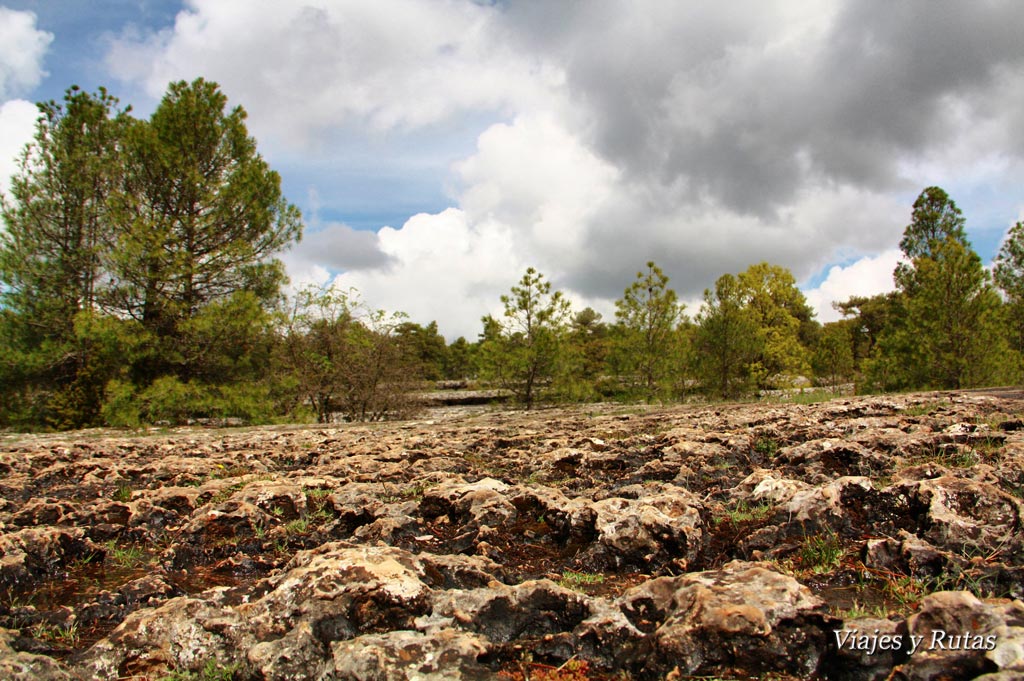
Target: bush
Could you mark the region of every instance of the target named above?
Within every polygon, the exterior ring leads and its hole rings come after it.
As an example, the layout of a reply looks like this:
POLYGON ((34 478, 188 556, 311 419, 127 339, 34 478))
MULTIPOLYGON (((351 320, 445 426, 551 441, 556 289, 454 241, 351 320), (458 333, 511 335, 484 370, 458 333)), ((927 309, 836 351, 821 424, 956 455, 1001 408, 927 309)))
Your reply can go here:
POLYGON ((194 419, 215 419, 238 418, 250 423, 266 423, 273 417, 275 405, 267 386, 257 383, 243 383, 223 386, 205 385, 195 381, 184 383, 172 376, 164 376, 156 380, 148 387, 140 391, 132 383, 115 380, 108 384, 102 412, 104 420, 108 425, 120 427, 137 427, 145 423, 161 423, 184 424, 194 419))

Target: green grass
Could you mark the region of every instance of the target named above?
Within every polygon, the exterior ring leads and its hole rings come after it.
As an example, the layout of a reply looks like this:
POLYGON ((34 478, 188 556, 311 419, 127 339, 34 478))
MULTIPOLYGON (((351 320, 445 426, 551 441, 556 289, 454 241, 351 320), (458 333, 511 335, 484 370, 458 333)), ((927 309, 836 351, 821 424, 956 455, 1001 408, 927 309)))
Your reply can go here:
POLYGON ((160 681, 231 681, 240 667, 240 663, 223 664, 212 658, 206 662, 201 670, 197 671, 185 670, 176 670, 161 678, 160 681))
POLYGON ((850 608, 844 609, 833 609, 833 614, 846 620, 871 618, 874 619, 884 619, 888 617, 888 611, 884 606, 880 605, 869 606, 854 600, 853 604, 850 608))
POLYGON ((770 459, 776 456, 780 448, 779 444, 775 439, 765 436, 761 436, 756 439, 753 445, 754 450, 763 456, 770 459))
POLYGON ((741 500, 733 508, 727 508, 724 516, 715 518, 715 524, 728 520, 733 524, 738 524, 746 522, 763 520, 771 514, 773 507, 771 504, 765 503, 750 506, 746 500, 741 500))
POLYGON ((63 626, 40 622, 33 626, 31 630, 32 636, 38 640, 43 640, 61 644, 70 647, 75 647, 79 643, 80 635, 78 624, 74 623, 63 626))
POLYGON ((286 531, 289 535, 294 534, 306 534, 309 530, 310 524, 308 518, 300 518, 289 522, 284 526, 286 531))
POLYGON ((247 482, 237 482, 216 492, 210 499, 208 503, 213 505, 217 505, 227 500, 236 492, 242 489, 246 486, 247 482))
POLYGON ((117 486, 112 496, 113 500, 120 502, 130 502, 132 498, 133 490, 130 484, 126 481, 122 481, 117 486))
POLYGON ((833 530, 829 529, 821 533, 805 538, 800 550, 800 556, 802 564, 816 574, 828 572, 839 566, 845 551, 842 546, 840 538, 833 530))
POLYGON ((146 562, 145 555, 142 549, 135 545, 125 547, 121 547, 117 545, 115 540, 109 540, 104 545, 107 550, 107 558, 117 565, 127 568, 135 567, 146 562))
POLYGON ((563 572, 558 584, 563 587, 576 590, 580 590, 585 586, 590 586, 603 583, 605 579, 604 574, 595 573, 579 572, 567 570, 563 572))
POLYGON ((944 401, 933 400, 933 401, 922 402, 906 406, 902 411, 903 414, 909 416, 923 416, 928 415, 937 410, 946 406, 944 401))

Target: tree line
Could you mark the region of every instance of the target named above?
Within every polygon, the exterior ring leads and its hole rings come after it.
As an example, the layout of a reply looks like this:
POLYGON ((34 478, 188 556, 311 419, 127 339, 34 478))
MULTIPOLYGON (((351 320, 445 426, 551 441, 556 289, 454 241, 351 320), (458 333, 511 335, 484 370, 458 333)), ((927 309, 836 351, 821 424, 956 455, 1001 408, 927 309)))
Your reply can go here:
POLYGON ((758 390, 789 387, 810 379, 830 386, 855 380, 859 390, 964 387, 1020 380, 1024 347, 1024 223, 1013 227, 990 275, 966 239, 962 214, 944 191, 931 186, 918 197, 901 245, 906 261, 895 271, 896 292, 839 303, 844 320, 820 325, 788 270, 765 262, 717 279, 692 318, 659 267, 650 261, 617 301, 614 321, 589 308, 574 311, 565 297, 531 267, 502 299, 503 315, 483 317, 479 337, 446 342, 434 322, 424 326, 364 305, 356 293, 316 287, 285 297, 285 272, 276 255, 301 237, 301 215, 282 195, 279 177, 258 154, 241 107, 231 107, 215 82, 174 82, 151 117, 141 121, 104 90, 91 94, 71 87, 61 102, 42 103, 35 133, 1 208, 5 229, 0 236, 0 427, 65 428, 235 417, 254 423, 283 419, 380 419, 409 412, 417 389, 443 378, 501 387, 528 407, 541 401, 672 400, 698 394, 731 399, 758 390))

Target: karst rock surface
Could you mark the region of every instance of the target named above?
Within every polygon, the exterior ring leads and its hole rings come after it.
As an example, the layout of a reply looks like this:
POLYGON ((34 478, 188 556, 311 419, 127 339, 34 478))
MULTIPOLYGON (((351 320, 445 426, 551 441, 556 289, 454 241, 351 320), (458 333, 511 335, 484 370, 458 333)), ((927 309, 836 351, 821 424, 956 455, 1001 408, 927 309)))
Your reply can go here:
POLYGON ((190 428, 0 436, 0 679, 676 679, 699 678, 852 679, 1024 679, 1024 394, 1012 389, 839 398, 814 404, 768 403, 658 407, 597 405, 517 411, 482 408, 429 412, 413 422, 224 429, 190 428))

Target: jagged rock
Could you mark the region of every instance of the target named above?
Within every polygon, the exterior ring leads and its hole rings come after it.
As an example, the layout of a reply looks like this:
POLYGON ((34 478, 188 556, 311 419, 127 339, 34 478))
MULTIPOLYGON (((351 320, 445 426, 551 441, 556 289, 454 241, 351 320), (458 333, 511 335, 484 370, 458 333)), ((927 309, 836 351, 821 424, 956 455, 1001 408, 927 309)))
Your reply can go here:
POLYGON ((83 657, 80 666, 91 678, 111 680, 133 675, 161 677, 171 670, 200 670, 210 660, 217 660, 227 665, 235 661, 228 651, 228 641, 209 625, 223 618, 222 608, 198 598, 180 597, 170 600, 156 608, 141 609, 129 615, 112 633, 92 647, 83 657))
POLYGON ((0 536, 0 589, 23 589, 40 579, 56 573, 66 567, 70 562, 90 556, 101 555, 105 552, 86 538, 84 530, 77 528, 41 527, 24 529, 0 536))
POLYGON ((403 681, 410 679, 429 681, 465 680, 470 681, 494 678, 493 672, 477 661, 489 650, 486 641, 478 636, 461 631, 447 629, 426 634, 414 631, 393 631, 382 634, 364 635, 351 640, 332 643, 332 663, 319 678, 325 681, 403 681))
POLYGON ((1020 501, 991 484, 945 475, 935 478, 897 485, 898 490, 913 499, 926 510, 922 538, 939 547, 961 552, 967 550, 984 555, 996 552, 1017 555, 1024 546, 1024 534, 1022 530, 1022 506, 1020 501))
POLYGON ((595 502, 578 510, 576 514, 593 519, 593 528, 598 544, 593 551, 595 557, 605 556, 616 565, 631 564, 635 565, 661 561, 675 560, 680 567, 684 567, 696 554, 700 547, 702 536, 701 502, 689 492, 681 490, 648 495, 636 500, 614 497, 595 502))
POLYGON ((66 670, 64 666, 49 656, 36 654, 15 650, 12 646, 14 640, 19 632, 6 629, 0 629, 0 677, 9 681, 71 681, 74 677, 66 670))
POLYGON ((797 468, 805 478, 828 478, 839 475, 845 476, 856 475, 862 476, 877 475, 890 470, 893 464, 890 458, 868 448, 857 442, 834 438, 821 438, 792 447, 783 448, 778 455, 779 461, 797 468))
POLYGON ((1014 673, 1019 678, 1024 675, 1024 604, 1020 601, 997 603, 985 603, 966 591, 945 591, 927 596, 922 602, 919 610, 906 621, 906 633, 920 642, 907 661, 895 668, 892 678, 904 681, 914 681, 941 678, 972 678, 988 673, 1014 673))
POLYGON ((935 577, 965 568, 970 561, 949 551, 944 551, 905 531, 901 531, 898 539, 891 538, 867 540, 863 561, 866 566, 891 572, 919 577, 935 577))
POLYGON ((433 487, 425 491, 420 506, 421 513, 426 517, 436 517, 442 515, 447 515, 453 518, 464 518, 476 528, 483 527, 496 527, 516 518, 516 508, 505 496, 510 486, 500 481, 489 478, 485 478, 475 483, 467 483, 456 480, 433 487))
POLYGON ((249 484, 232 496, 232 499, 252 504, 266 513, 271 514, 284 520, 290 520, 306 515, 307 501, 302 487, 294 484, 260 480, 249 484))
POLYGON ((436 597, 429 617, 422 617, 416 621, 417 628, 429 633, 453 627, 459 627, 481 635, 493 643, 509 643, 525 637, 542 637, 549 634, 571 632, 592 613, 588 598, 576 592, 559 586, 549 580, 532 580, 512 587, 495 582, 484 588, 465 590, 449 590, 436 597))
POLYGON ((821 663, 835 621, 824 614, 822 601, 794 579, 778 572, 769 564, 734 561, 717 570, 652 580, 628 591, 618 601, 622 610, 639 629, 651 631, 654 658, 651 667, 669 670, 676 667, 690 675, 715 674, 718 670, 739 667, 764 673, 772 671, 789 673, 805 677, 813 675, 821 663))
POLYGON ((4 435, 0 447, 0 581, 0 626, 19 630, 0 651, 0 678, 28 655, 69 653, 54 627, 115 628, 90 651, 77 650, 46 668, 84 679, 202 673, 207 664, 241 678, 492 678, 501 670, 525 675, 572 657, 590 664, 596 679, 624 670, 640 679, 692 675, 856 679, 928 677, 948 663, 966 675, 1020 676, 1019 602, 960 603, 972 622, 995 622, 1000 642, 978 660, 843 649, 832 631, 853 626, 898 633, 921 627, 925 612, 950 610, 926 599, 916 620, 887 607, 888 619, 840 621, 827 613, 845 611, 859 595, 845 585, 882 592, 885 578, 909 575, 923 585, 969 585, 979 592, 1020 597, 1024 588, 1024 547, 1019 496, 1024 477, 1024 429, 989 427, 1016 419, 1024 407, 1019 398, 962 392, 927 395, 847 398, 817 405, 746 404, 629 408, 614 406, 433 416, 429 421, 212 431, 185 429, 139 436, 123 433, 4 435), (810 564, 808 539, 825 534, 843 555, 838 567, 810 564), (97 540, 159 556, 160 566, 123 567, 97 540), (767 564, 728 562, 745 556, 774 557, 797 577, 788 577, 767 564), (819 589, 830 610, 797 582, 819 589), (114 501, 128 486, 132 501, 114 501))
POLYGON ((74 511, 74 506, 65 502, 43 498, 44 499, 31 499, 12 515, 10 523, 22 527, 61 524, 64 517, 74 511))
POLYGON ((744 479, 741 483, 731 490, 730 495, 737 500, 746 500, 756 502, 769 502, 773 504, 787 503, 799 493, 809 490, 813 487, 804 481, 779 478, 773 471, 766 469, 757 469, 744 479))

